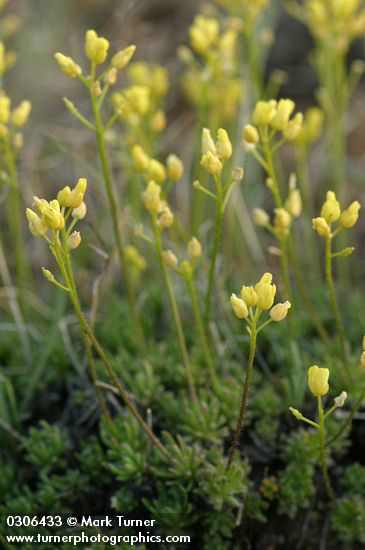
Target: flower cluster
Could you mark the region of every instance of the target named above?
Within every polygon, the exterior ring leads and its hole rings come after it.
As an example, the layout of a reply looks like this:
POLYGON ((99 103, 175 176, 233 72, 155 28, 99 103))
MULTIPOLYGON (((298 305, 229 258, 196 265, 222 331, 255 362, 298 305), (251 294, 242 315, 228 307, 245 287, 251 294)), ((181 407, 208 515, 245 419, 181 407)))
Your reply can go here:
POLYGON ((241 290, 240 297, 233 293, 230 298, 232 307, 235 315, 240 319, 244 319, 250 326, 257 322, 262 312, 270 310, 270 321, 280 322, 286 317, 291 305, 289 301, 283 303, 279 303, 273 306, 276 292, 276 285, 272 284, 272 273, 265 273, 255 286, 243 286, 241 290))
POLYGON ((210 174, 215 176, 220 174, 223 168, 224 162, 230 159, 232 155, 232 145, 226 130, 222 129, 223 128, 218 129, 216 142, 215 143, 208 128, 204 128, 202 134, 202 153, 201 164, 206 170, 210 174))
POLYGON ((264 101, 260 100, 256 104, 252 117, 253 124, 249 124, 244 127, 243 134, 243 142, 246 150, 250 151, 256 148, 261 149, 265 142, 270 143, 276 134, 280 132, 283 141, 291 141, 298 137, 302 129, 303 117, 302 113, 296 113, 293 117, 292 115, 295 109, 295 103, 290 99, 280 99, 279 101, 273 100, 264 101))
POLYGON ((199 109, 204 109, 209 115, 213 115, 217 121, 231 120, 236 114, 244 91, 242 80, 239 75, 239 69, 237 51, 238 32, 234 27, 221 31, 218 19, 201 15, 197 15, 189 31, 190 47, 182 46, 179 50, 179 57, 186 64, 187 69, 182 81, 183 89, 189 101, 199 109), (223 93, 226 101, 221 101, 223 93))
POLYGON ((166 160, 166 166, 156 159, 149 156, 140 145, 136 144, 132 148, 131 152, 132 156, 133 168, 144 176, 147 181, 152 180, 161 185, 168 179, 172 184, 182 178, 184 171, 184 165, 180 158, 173 154, 169 155, 166 160))
POLYGON ((23 100, 18 106, 11 110, 11 100, 4 92, 0 91, 0 140, 11 140, 15 153, 21 149, 23 142, 23 137, 19 130, 26 125, 31 111, 31 103, 27 100, 23 100))
POLYGON ((155 221, 158 228, 162 230, 170 228, 174 222, 174 215, 168 205, 166 200, 162 199, 161 194, 162 188, 154 180, 150 180, 145 191, 142 194, 142 200, 146 209, 148 210, 155 221))
POLYGON ((171 268, 176 272, 184 277, 189 279, 192 275, 194 270, 196 260, 201 256, 203 250, 200 241, 196 237, 192 237, 189 241, 187 245, 187 253, 189 257, 189 260, 187 259, 182 260, 179 265, 179 260, 172 250, 163 250, 163 259, 166 265, 171 268))
MULTIPOLYGON (((353 227, 359 219, 359 211, 361 207, 359 201, 352 202, 349 207, 341 212, 341 206, 333 191, 327 191, 326 199, 322 206, 320 217, 315 218, 312 220, 313 228, 320 236, 328 238, 334 236, 343 228, 348 229, 353 227), (337 228, 333 229, 333 223, 338 222, 337 228)), ((350 254, 352 250, 348 249, 350 254)))
POLYGON ((58 192, 57 198, 49 201, 34 196, 33 206, 34 210, 26 208, 26 216, 29 223, 29 230, 35 236, 42 237, 46 239, 49 244, 54 245, 58 242, 58 235, 62 230, 68 250, 72 250, 78 247, 81 241, 81 237, 78 231, 72 231, 77 221, 82 219, 86 216, 87 208, 83 199, 87 186, 87 180, 84 178, 80 178, 72 190, 68 185, 58 192), (67 230, 65 229, 66 221, 71 217, 72 220, 67 230))

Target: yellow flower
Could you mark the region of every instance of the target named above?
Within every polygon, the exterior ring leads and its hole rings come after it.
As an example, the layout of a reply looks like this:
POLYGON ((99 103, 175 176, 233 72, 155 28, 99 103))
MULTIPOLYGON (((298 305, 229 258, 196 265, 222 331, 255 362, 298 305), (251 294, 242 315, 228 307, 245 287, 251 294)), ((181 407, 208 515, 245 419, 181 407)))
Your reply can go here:
POLYGON ((162 229, 167 229, 171 227, 174 221, 174 216, 171 210, 167 204, 163 202, 160 206, 159 212, 158 226, 162 229))
POLYGON ((79 232, 77 231, 75 231, 71 233, 67 239, 67 246, 69 250, 71 250, 75 249, 80 245, 81 241, 81 236, 79 232))
POLYGON ((271 284, 272 278, 272 274, 266 272, 255 286, 255 291, 257 295, 257 307, 262 310, 268 310, 272 307, 274 300, 276 292, 276 285, 271 284))
POLYGON ((254 288, 251 286, 243 286, 241 290, 241 296, 245 303, 246 303, 247 307, 252 307, 256 305, 257 303, 257 295, 254 288))
POLYGON ((259 226, 260 227, 264 227, 270 223, 270 217, 268 213, 262 208, 254 208, 252 212, 252 218, 255 224, 259 226))
POLYGON ((217 154, 216 146, 212 137, 209 129, 207 128, 203 128, 202 131, 202 153, 203 155, 209 152, 210 152, 214 155, 218 155, 217 154))
POLYGON ((167 169, 167 173, 170 180, 174 182, 180 180, 183 175, 184 171, 184 167, 183 163, 179 157, 178 157, 174 154, 170 154, 167 158, 166 163, 167 169))
POLYGON ((140 116, 146 114, 150 107, 150 91, 148 87, 144 86, 139 86, 135 85, 128 88, 124 90, 124 96, 127 102, 126 108, 130 110, 140 116))
POLYGON ((218 157, 224 161, 229 159, 232 155, 232 145, 229 138, 228 134, 225 129, 219 128, 217 134, 216 149, 218 157))
POLYGON ((132 147, 132 149, 133 167, 139 172, 143 173, 147 172, 150 164, 150 160, 149 156, 148 156, 140 145, 137 144, 132 147))
POLYGON ((289 122, 285 129, 283 131, 283 136, 286 140, 290 141, 296 139, 299 134, 300 134, 302 127, 303 120, 303 116, 302 113, 297 113, 289 122))
POLYGON ((11 102, 10 98, 4 95, 0 95, 0 122, 1 124, 5 124, 9 121, 10 113, 10 106, 11 102))
POLYGON ((161 185, 166 179, 166 171, 164 165, 157 160, 155 159, 151 159, 149 163, 148 171, 148 175, 150 179, 154 180, 157 183, 161 185))
POLYGON ((135 45, 131 45, 126 48, 118 52, 112 57, 111 62, 112 67, 117 68, 115 69, 121 70, 128 64, 134 54, 136 47, 135 45))
POLYGON ((192 259, 195 259, 201 256, 202 252, 202 246, 198 239, 196 237, 192 237, 189 241, 187 246, 187 250, 189 255, 192 259))
POLYGON ((295 102, 289 99, 280 99, 277 105, 276 111, 275 115, 270 122, 270 126, 275 129, 279 131, 283 131, 288 125, 289 119, 295 108, 295 102))
POLYGON ((232 293, 230 300, 234 313, 235 314, 237 318, 242 319, 247 318, 249 313, 248 310, 246 303, 241 299, 236 296, 236 294, 232 293))
POLYGON ((361 207, 361 205, 358 200, 351 203, 351 204, 347 209, 343 211, 340 217, 339 221, 341 225, 345 228, 350 228, 354 226, 358 220, 359 215, 359 211, 361 207))
POLYGON ((321 217, 325 219, 329 223, 336 222, 339 218, 341 213, 340 206, 339 202, 337 201, 335 193, 332 191, 328 191, 326 196, 326 200, 323 204, 321 211, 321 217))
POLYGON ((170 250, 165 250, 167 251, 163 251, 162 256, 165 263, 168 267, 173 268, 177 266, 178 262, 178 260, 175 254, 170 250))
POLYGON ((294 184, 290 189, 288 197, 285 203, 285 206, 292 216, 296 218, 300 216, 302 211, 302 199, 300 191, 294 184))
POLYGON ((323 217, 319 217, 312 219, 312 224, 313 228, 319 235, 323 237, 327 237, 330 236, 331 232, 330 227, 327 222, 323 217))
POLYGON ((86 178, 80 178, 77 183, 75 187, 71 190, 69 186, 64 187, 63 189, 58 192, 57 199, 61 206, 72 208, 76 208, 80 207, 83 201, 87 186, 87 182, 86 178))
POLYGON ((325 368, 321 368, 316 365, 312 365, 308 370, 308 384, 309 388, 313 395, 317 397, 326 395, 329 389, 328 378, 329 380, 329 369, 325 368))
POLYGON ((258 131, 256 127, 252 125, 249 124, 244 127, 243 132, 243 140, 244 144, 250 146, 254 146, 258 144, 260 139, 258 131))
POLYGON ((14 127, 19 128, 23 127, 27 123, 31 110, 31 102, 27 100, 23 100, 19 105, 19 106, 14 109, 11 115, 11 121, 14 127))
POLYGON ((48 229, 48 225, 44 219, 39 217, 35 212, 28 208, 26 210, 26 216, 29 223, 29 229, 31 233, 35 236, 42 236, 46 233, 48 229))
POLYGON ((159 133, 163 131, 166 127, 167 122, 165 113, 161 110, 158 110, 153 116, 150 122, 150 128, 151 128, 153 132, 159 133))
POLYGON ((71 214, 73 218, 78 218, 76 219, 80 220, 84 219, 87 213, 87 207, 85 203, 83 201, 79 207, 73 209, 71 214))
POLYGON ((275 100, 265 101, 260 100, 256 104, 252 117, 254 124, 261 126, 267 126, 272 120, 276 114, 276 107, 277 103, 275 100))
POLYGON ((291 306, 291 302, 287 301, 283 303, 279 303, 272 307, 270 311, 270 317, 274 320, 272 321, 278 322, 282 321, 287 315, 288 311, 291 306))
POLYGON ((203 155, 200 163, 207 171, 209 173, 212 175, 217 175, 221 173, 222 169, 222 164, 218 157, 219 156, 214 155, 211 151, 209 151, 203 155))
POLYGON ((155 181, 151 180, 147 185, 147 189, 143 192, 142 196, 142 200, 147 210, 152 213, 157 214, 160 208, 161 202, 160 194, 161 192, 161 186, 157 185, 155 181))
POLYGON ((51 228, 56 230, 60 230, 64 228, 65 222, 64 218, 60 210, 60 206, 59 201, 55 199, 49 202, 44 199, 39 199, 38 197, 34 197, 33 201, 33 205, 38 211, 42 216, 47 226, 51 228))
POLYGON ((57 52, 54 56, 60 67, 63 73, 67 76, 74 78, 82 74, 82 70, 80 66, 70 57, 66 56, 59 52, 57 52))
POLYGON ((109 41, 103 37, 99 37, 95 31, 96 30, 88 30, 86 33, 85 45, 85 49, 86 55, 90 61, 96 64, 102 64, 106 59, 109 47, 109 41))
POLYGON ((276 230, 279 234, 286 235, 288 235, 290 227, 292 220, 290 213, 284 208, 278 208, 274 209, 274 211, 275 215, 274 220, 274 226, 276 230))
POLYGON ((218 36, 219 30, 219 25, 217 19, 209 18, 199 15, 195 17, 194 22, 189 30, 190 42, 191 46, 196 52, 201 54, 206 52, 209 48, 215 41, 218 36))

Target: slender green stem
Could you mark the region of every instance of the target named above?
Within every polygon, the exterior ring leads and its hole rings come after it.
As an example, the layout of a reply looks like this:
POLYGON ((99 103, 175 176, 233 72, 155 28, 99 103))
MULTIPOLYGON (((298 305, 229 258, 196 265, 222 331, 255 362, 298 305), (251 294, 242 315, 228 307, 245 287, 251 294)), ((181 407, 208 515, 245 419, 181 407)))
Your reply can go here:
POLYGON ((67 285, 72 290, 69 294, 71 301, 78 319, 81 330, 90 341, 101 360, 105 368, 117 389, 119 394, 128 410, 134 417, 144 432, 165 457, 170 457, 167 450, 148 425, 143 419, 131 401, 128 395, 110 364, 108 359, 104 351, 83 314, 80 305, 77 294, 73 291, 75 287, 74 281, 70 279, 68 269, 65 265, 64 261, 68 255, 59 250, 56 244, 55 249, 60 269, 67 285))
POLYGON ((224 212, 223 207, 223 191, 220 176, 216 177, 216 187, 217 191, 216 196, 216 220, 213 247, 211 258, 208 282, 208 287, 205 302, 205 316, 204 318, 206 330, 208 330, 211 317, 213 293, 215 280, 216 266, 222 231, 223 216, 224 212))
POLYGON ((364 387, 357 400, 349 416, 334 436, 328 441, 328 445, 332 445, 343 433, 347 428, 351 426, 353 420, 356 414, 360 408, 365 398, 365 387, 364 387))
POLYGON ((132 283, 125 256, 125 247, 119 225, 119 217, 117 203, 113 186, 104 137, 104 131, 97 99, 90 94, 94 116, 95 128, 95 133, 100 161, 104 180, 107 194, 112 221, 113 229, 119 257, 123 280, 126 288, 130 315, 137 342, 141 350, 145 352, 146 347, 140 317, 137 312, 135 289, 132 283))
POLYGON ((203 322, 201 316, 199 308, 193 276, 186 278, 189 293, 191 300, 194 317, 197 328, 200 341, 208 368, 212 382, 213 388, 218 389, 219 387, 219 381, 216 372, 214 361, 212 356, 210 350, 203 322))
POLYGON ((319 427, 320 458, 323 480, 328 497, 333 501, 335 500, 335 496, 332 488, 328 474, 327 463, 327 453, 325 443, 325 419, 323 409, 322 400, 321 396, 318 396, 319 427))
POLYGON ((329 295, 331 304, 335 319, 336 326, 338 334, 342 359, 344 364, 346 364, 346 356, 345 333, 342 324, 341 320, 334 287, 332 271, 332 236, 326 237, 325 254, 325 261, 326 277, 329 295))
POLYGON ((9 172, 11 189, 9 211, 9 223, 12 239, 14 246, 16 282, 20 294, 21 296, 24 289, 26 277, 25 246, 24 247, 22 222, 23 216, 21 206, 21 197, 17 171, 14 154, 9 142, 7 138, 4 142, 4 150, 6 165, 9 172))
POLYGON ((250 348, 248 362, 246 372, 241 400, 238 420, 235 432, 233 437, 231 446, 229 451, 227 465, 227 470, 229 469, 233 461, 235 453, 238 447, 240 437, 244 422, 248 398, 249 387, 255 354, 256 348, 256 340, 257 336, 256 323, 255 320, 251 328, 250 337, 250 348))
POLYGON ((197 394, 193 377, 188 353, 180 316, 177 305, 173 289, 169 275, 168 270, 163 258, 163 252, 160 229, 158 227, 155 219, 153 219, 153 226, 155 237, 155 243, 158 257, 163 275, 168 297, 174 320, 180 349, 185 369, 189 389, 193 402, 197 404, 197 394))
POLYGON ((279 185, 274 164, 273 155, 270 145, 269 139, 267 133, 267 127, 263 133, 263 149, 266 163, 267 167, 267 172, 272 181, 272 185, 271 190, 274 198, 275 204, 277 208, 281 208, 283 206, 283 202, 281 197, 279 185))

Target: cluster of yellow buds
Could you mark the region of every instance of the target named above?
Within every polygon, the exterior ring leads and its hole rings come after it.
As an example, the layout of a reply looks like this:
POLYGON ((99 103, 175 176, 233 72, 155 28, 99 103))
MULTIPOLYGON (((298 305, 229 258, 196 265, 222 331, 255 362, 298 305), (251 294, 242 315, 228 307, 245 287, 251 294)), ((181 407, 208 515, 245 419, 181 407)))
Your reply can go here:
POLYGON ((169 89, 169 78, 167 70, 163 67, 159 65, 151 65, 141 62, 131 63, 128 67, 127 72, 131 85, 113 94, 112 99, 112 104, 115 112, 121 116, 119 117, 133 127, 141 126, 145 126, 148 131, 157 134, 162 132, 166 126, 166 117, 161 104, 169 89))
POLYGON ((21 149, 23 142, 23 136, 19 131, 28 121, 31 110, 31 103, 27 100, 23 100, 18 106, 11 110, 11 99, 2 91, 0 91, 0 140, 10 140, 16 154, 21 149))
POLYGON ((239 73, 239 61, 237 51, 238 31, 233 25, 222 31, 217 18, 197 15, 190 29, 189 36, 191 49, 186 46, 181 46, 178 51, 179 57, 187 67, 182 82, 183 90, 190 103, 199 108, 204 108, 220 122, 232 119, 237 113, 240 101, 244 91, 243 83, 239 73), (224 93, 225 101, 220 101, 224 93))
POLYGON ((218 129, 216 142, 215 143, 208 128, 204 128, 202 132, 202 152, 201 165, 206 169, 209 174, 216 176, 220 174, 223 168, 224 163, 232 157, 232 145, 228 135, 227 131, 222 128, 218 129))
POLYGON ((270 137, 270 141, 277 132, 281 132, 283 139, 289 141, 296 139, 302 130, 303 117, 302 113, 296 113, 293 117, 292 115, 295 109, 295 102, 289 99, 280 99, 279 101, 273 100, 263 101, 261 100, 257 102, 252 116, 253 125, 249 124, 244 127, 243 134, 243 141, 244 145, 247 150, 252 150, 259 146, 264 134, 269 127, 272 131, 270 137))
POLYGON ((197 260, 202 254, 202 246, 200 242, 196 237, 192 237, 189 241, 187 245, 187 253, 189 257, 189 260, 187 259, 182 260, 180 264, 178 259, 174 252, 170 250, 164 250, 162 255, 164 261, 166 265, 182 276, 186 279, 188 279, 193 275, 194 271, 195 264, 197 260))
MULTIPOLYGON (((341 212, 341 206, 333 191, 327 191, 326 199, 322 206, 320 217, 314 218, 312 222, 314 230, 322 237, 331 237, 343 228, 348 229, 353 227, 359 219, 359 211, 361 207, 359 201, 353 201, 348 208, 341 212), (332 223, 338 222, 337 228, 333 231, 332 223)), ((346 249, 342 252, 348 251, 349 254, 354 249, 346 249)))
POLYGON ((65 221, 71 214, 72 221, 66 233, 67 243, 69 250, 77 248, 81 241, 81 237, 78 231, 71 232, 77 221, 84 218, 87 210, 83 199, 87 186, 87 180, 81 177, 72 191, 68 185, 58 192, 57 198, 50 201, 36 197, 33 200, 33 210, 29 208, 26 209, 26 216, 29 223, 29 230, 33 235, 46 238, 46 234, 50 230, 54 239, 58 240, 57 233, 65 229, 65 221))
POLYGON ((172 183, 176 182, 182 178, 184 171, 184 165, 180 158, 173 154, 169 155, 166 160, 166 166, 156 159, 150 157, 139 144, 137 144, 132 147, 132 156, 133 166, 135 170, 143 175, 147 181, 152 180, 157 184, 162 185, 167 180, 172 183))
POLYGON ((5 45, 0 39, 0 76, 2 76, 7 70, 13 66, 16 60, 16 55, 14 52, 10 51, 6 51, 5 45))
POLYGON ((162 199, 161 194, 162 188, 154 180, 150 180, 145 191, 142 194, 142 200, 146 209, 148 210, 155 220, 157 227, 161 230, 170 228, 174 222, 174 215, 166 201, 162 199))
POLYGON ((283 320, 286 316, 291 306, 290 302, 279 303, 273 306, 276 292, 276 285, 272 284, 272 273, 265 273, 255 286, 243 286, 241 290, 240 297, 233 293, 230 298, 232 307, 235 315, 240 319, 245 319, 251 325, 252 321, 256 323, 263 310, 264 311, 270 310, 270 320, 278 322, 283 320))
POLYGON ((327 43, 330 47, 335 49, 344 54, 347 52, 351 41, 365 33, 365 13, 360 0, 306 0, 302 3, 292 2, 289 5, 291 13, 306 24, 309 28, 313 36, 319 41, 327 43))

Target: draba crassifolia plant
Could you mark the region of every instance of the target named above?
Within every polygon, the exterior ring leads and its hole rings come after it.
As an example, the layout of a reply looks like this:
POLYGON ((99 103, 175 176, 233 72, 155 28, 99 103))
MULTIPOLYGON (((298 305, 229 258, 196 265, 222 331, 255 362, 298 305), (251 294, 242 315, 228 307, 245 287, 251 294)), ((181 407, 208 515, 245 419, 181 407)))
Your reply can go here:
MULTIPOLYGON (((158 535, 189 535, 191 548, 220 549, 255 547, 321 548, 365 544, 365 469, 363 465, 363 409, 365 398, 365 339, 360 306, 364 300, 361 236, 363 232, 363 169, 348 159, 346 142, 355 86, 360 94, 363 62, 346 59, 354 40, 365 37, 364 10, 360 0, 311 0, 286 2, 285 8, 308 28, 314 40, 310 60, 318 75, 319 89, 310 103, 308 89, 295 93, 280 52, 270 55, 277 21, 286 26, 279 4, 268 0, 214 0, 186 19, 185 29, 169 52, 167 69, 149 42, 147 56, 138 42, 151 38, 149 25, 124 32, 129 10, 113 19, 115 6, 104 7, 109 36, 127 37, 138 45, 108 41, 98 22, 80 40, 80 20, 70 20, 73 42, 59 48, 58 32, 49 37, 57 64, 46 47, 44 54, 67 89, 64 103, 79 130, 67 163, 67 147, 75 134, 57 123, 50 141, 42 126, 43 79, 32 78, 29 94, 15 88, 6 73, 16 59, 7 42, 22 22, 1 10, 0 23, 0 252, 0 329, 0 515, 41 517, 47 509, 55 514, 116 515, 156 519, 158 535), (81 43, 86 57, 69 56, 81 43), (60 162, 51 163, 47 154, 56 155, 60 162)), ((65 533, 42 526, 43 535, 65 533)), ((141 539, 135 547, 145 550, 149 544, 141 539)), ((11 548, 1 532, 0 544, 11 548)), ((1 0, 0 9, 13 9, 1 0)), ((131 8, 136 23, 140 12, 131 8)), ((95 526, 84 532, 95 536, 95 526)))

